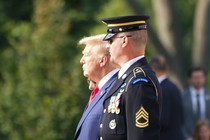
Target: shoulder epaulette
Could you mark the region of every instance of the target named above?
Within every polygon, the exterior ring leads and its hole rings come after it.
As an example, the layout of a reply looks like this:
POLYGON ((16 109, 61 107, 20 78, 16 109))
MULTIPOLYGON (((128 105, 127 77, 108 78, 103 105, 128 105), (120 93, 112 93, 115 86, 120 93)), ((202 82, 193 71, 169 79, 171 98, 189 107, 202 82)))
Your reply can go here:
POLYGON ((127 89, 130 83, 133 85, 134 85, 140 82, 147 83, 150 81, 147 79, 145 71, 140 67, 135 67, 133 70, 133 77, 130 78, 126 87, 126 92, 127 90, 127 89))
POLYGON ((144 71, 141 67, 136 67, 133 69, 133 73, 134 77, 138 77, 136 76, 141 75, 142 77, 142 73, 144 77, 146 77, 146 73, 144 71))

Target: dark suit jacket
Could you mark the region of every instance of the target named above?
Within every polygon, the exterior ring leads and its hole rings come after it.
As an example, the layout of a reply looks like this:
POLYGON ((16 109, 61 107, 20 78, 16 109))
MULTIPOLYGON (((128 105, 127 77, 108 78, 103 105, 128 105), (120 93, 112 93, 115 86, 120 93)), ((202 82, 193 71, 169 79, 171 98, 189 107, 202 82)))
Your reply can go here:
MULTIPOLYGON (((189 87, 188 89, 186 89, 183 93, 183 100, 184 122, 184 132, 185 138, 187 138, 191 137, 195 126, 196 120, 197 122, 196 117, 193 111, 192 102, 191 98, 192 99, 190 91, 189 87)), ((206 120, 207 118, 210 122, 210 91, 206 89, 205 90, 205 101, 206 107, 205 105, 206 109, 206 120)))
POLYGON ((106 96, 104 103, 104 107, 105 109, 102 121, 101 134, 101 139, 106 140, 159 140, 160 127, 159 122, 159 117, 160 109, 159 111, 160 102, 159 104, 161 93, 160 86, 154 73, 151 69, 146 60, 146 58, 142 58, 136 62, 131 66, 129 68, 121 78, 117 80, 114 86, 110 90, 106 96))
POLYGON ((182 101, 181 94, 179 90, 175 84, 171 82, 168 78, 164 79, 160 84, 162 89, 162 103, 161 122, 161 127, 160 140, 184 140, 184 136, 182 131, 183 115, 182 101))
POLYGON ((103 113, 103 106, 102 104, 104 100, 105 96, 116 80, 117 76, 117 74, 116 74, 110 78, 107 82, 98 92, 94 98, 92 102, 87 108, 84 112, 80 121, 77 127, 74 140, 99 140, 100 136, 100 125, 103 113))

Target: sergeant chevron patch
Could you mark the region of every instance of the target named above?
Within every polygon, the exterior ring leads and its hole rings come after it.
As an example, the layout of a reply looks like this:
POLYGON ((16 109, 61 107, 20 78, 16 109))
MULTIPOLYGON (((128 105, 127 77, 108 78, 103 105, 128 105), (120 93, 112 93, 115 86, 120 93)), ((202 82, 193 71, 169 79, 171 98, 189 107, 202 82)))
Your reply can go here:
POLYGON ((149 115, 147 111, 142 107, 144 106, 141 106, 141 107, 137 113, 136 114, 136 126, 140 128, 144 128, 148 126, 149 124, 149 115))

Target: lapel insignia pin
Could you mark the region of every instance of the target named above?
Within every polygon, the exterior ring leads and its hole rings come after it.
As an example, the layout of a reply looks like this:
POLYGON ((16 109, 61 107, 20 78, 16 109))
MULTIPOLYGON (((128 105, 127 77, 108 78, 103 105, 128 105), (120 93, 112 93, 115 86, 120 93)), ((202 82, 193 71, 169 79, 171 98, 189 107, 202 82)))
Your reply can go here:
POLYGON ((122 79, 125 79, 127 76, 127 74, 124 74, 122 77, 122 79))
POLYGON ((125 83, 121 85, 121 89, 122 88, 126 86, 126 83, 125 83))
POLYGON ((147 111, 143 108, 143 105, 136 114, 136 126, 140 128, 144 128, 148 126, 149 124, 149 115, 147 111))

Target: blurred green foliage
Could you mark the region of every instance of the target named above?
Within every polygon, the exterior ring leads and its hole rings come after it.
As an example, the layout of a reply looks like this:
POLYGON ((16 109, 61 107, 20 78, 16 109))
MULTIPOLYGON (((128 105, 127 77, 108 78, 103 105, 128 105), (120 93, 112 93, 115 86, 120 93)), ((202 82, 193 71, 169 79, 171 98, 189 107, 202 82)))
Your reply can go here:
POLYGON ((0 56, 1 60, 0 75, 0 140, 59 140, 73 139, 75 128, 78 122, 89 97, 86 80, 83 76, 79 62, 81 54, 81 48, 76 47, 78 40, 84 36, 89 35, 90 29, 100 22, 96 18, 97 13, 105 2, 98 0, 78 0, 74 1, 54 0, 28 0, 20 1, 9 0, 5 1, 0 1, 0 56))

